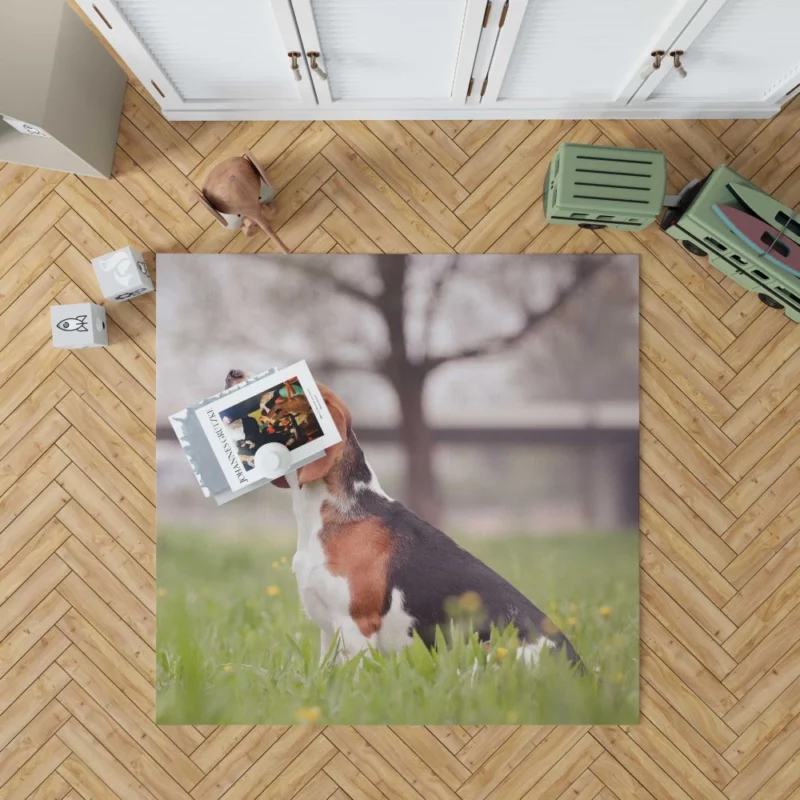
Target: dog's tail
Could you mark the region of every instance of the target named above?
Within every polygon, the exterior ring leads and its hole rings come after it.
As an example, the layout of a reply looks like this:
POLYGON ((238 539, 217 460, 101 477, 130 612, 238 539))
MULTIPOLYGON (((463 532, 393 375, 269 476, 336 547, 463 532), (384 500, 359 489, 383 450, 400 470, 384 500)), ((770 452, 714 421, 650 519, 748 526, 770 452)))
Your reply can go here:
POLYGON ((589 671, 583 661, 565 635, 559 633, 554 635, 547 635, 541 634, 532 641, 527 639, 517 650, 517 659, 523 659, 526 665, 534 667, 538 664, 541 654, 546 648, 555 653, 563 653, 576 673, 583 677, 589 671))

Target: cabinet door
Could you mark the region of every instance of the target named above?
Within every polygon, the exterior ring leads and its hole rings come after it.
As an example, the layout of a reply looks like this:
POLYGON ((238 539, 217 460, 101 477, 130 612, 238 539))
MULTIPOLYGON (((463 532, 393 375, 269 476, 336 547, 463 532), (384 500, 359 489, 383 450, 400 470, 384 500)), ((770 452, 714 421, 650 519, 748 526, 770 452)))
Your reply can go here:
POLYGON ((687 76, 682 79, 669 62, 637 93, 633 104, 650 103, 695 104, 699 110, 711 103, 781 103, 800 88, 800 44, 797 37, 800 26, 800 0, 715 0, 708 3, 699 17, 671 46, 670 50, 684 50, 681 60, 687 76))
POLYGON ((320 106, 347 108, 440 108, 464 104, 487 0, 291 0, 306 59, 310 61, 312 53, 320 53, 316 60, 325 77, 316 72, 311 75, 320 106))
POLYGON ((560 0, 509 0, 504 25, 500 28, 481 103, 500 107, 563 108, 566 114, 572 108, 624 106, 642 84, 641 72, 652 60, 649 53, 660 48, 663 42, 673 40, 702 5, 704 0, 560 0))
POLYGON ((288 0, 179 0, 76 0, 138 78, 165 110, 190 111, 194 108, 215 111, 316 106, 316 101, 303 59, 298 64, 303 80, 297 80, 288 52, 300 52, 300 42, 288 0))

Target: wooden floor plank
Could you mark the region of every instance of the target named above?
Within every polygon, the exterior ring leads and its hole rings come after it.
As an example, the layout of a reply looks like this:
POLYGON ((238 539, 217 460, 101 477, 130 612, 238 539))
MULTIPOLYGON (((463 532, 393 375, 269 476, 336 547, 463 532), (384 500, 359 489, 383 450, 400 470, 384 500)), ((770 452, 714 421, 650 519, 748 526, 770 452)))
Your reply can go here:
POLYGON ((0 163, 0 795, 45 800, 288 798, 300 800, 542 798, 546 800, 769 800, 797 796, 800 737, 800 328, 652 226, 635 234, 548 226, 540 197, 548 162, 561 140, 665 150, 670 192, 725 162, 791 206, 800 203, 800 98, 772 120, 590 120, 167 122, 145 86, 133 79, 127 89, 112 180, 104 181, 0 163), (155 294, 107 307, 110 347, 70 352, 51 349, 47 305, 102 300, 89 260, 126 244, 150 252, 275 252, 264 233, 248 238, 219 226, 198 202, 196 191, 215 164, 248 148, 265 167, 278 189, 276 227, 290 248, 306 252, 423 252, 634 253, 641 260, 641 725, 618 728, 451 727, 416 728, 156 727, 155 722, 155 294))
POLYGON ((123 104, 123 114, 182 172, 187 176, 202 160, 200 155, 150 104, 133 86, 129 84, 123 104))
POLYGON ((70 572, 66 578, 58 585, 58 594, 62 597, 85 618, 109 641, 121 658, 126 660, 151 683, 155 680, 155 656, 151 646, 135 633, 107 604, 104 599, 74 573, 70 572))
POLYGON ((401 125, 432 155, 434 159, 450 173, 455 173, 470 157, 447 136, 435 122, 429 121, 402 121, 401 125))
POLYGON ((7 783, 4 790, 8 797, 28 797, 47 780, 51 774, 70 754, 69 748, 57 737, 53 736, 45 743, 7 783))
POLYGON ((52 664, 26 689, 8 707, 0 717, 2 724, 1 750, 3 757, 0 761, 0 786, 39 748, 45 743, 70 716, 54 698, 69 682, 69 677, 57 664, 52 664), (39 738, 38 747, 34 744, 39 738))
POLYGON ((433 246, 439 252, 452 247, 465 232, 464 226, 441 201, 436 198, 424 187, 419 187, 418 182, 401 162, 391 164, 391 170, 381 166, 381 159, 389 154, 388 148, 384 146, 366 129, 353 131, 341 125, 333 129, 346 135, 340 139, 334 140, 324 151, 326 158, 378 207, 385 208, 384 213, 390 218, 394 217, 409 222, 399 229, 423 251, 433 246), (438 245, 439 237, 446 242, 446 248, 438 245), (419 233, 428 234, 423 245, 419 233))

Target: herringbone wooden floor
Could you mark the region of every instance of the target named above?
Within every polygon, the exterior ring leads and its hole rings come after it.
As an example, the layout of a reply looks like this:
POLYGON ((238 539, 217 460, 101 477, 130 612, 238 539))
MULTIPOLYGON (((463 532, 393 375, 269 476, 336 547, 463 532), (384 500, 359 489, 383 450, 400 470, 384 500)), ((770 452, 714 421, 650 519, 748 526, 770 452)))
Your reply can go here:
POLYGON ((556 145, 563 140, 661 148, 669 158, 671 191, 725 161, 791 206, 800 205, 800 101, 772 121, 235 123, 166 123, 145 92, 133 82, 127 92, 112 181, 93 180, 12 165, 0 168, 0 760, 0 797, 9 798, 208 800, 364 798, 658 800, 777 800, 800 797, 800 445, 800 329, 652 228, 637 235, 545 226, 540 196, 543 174, 556 145), (250 146, 278 185, 279 234, 297 252, 622 252, 641 256, 641 583, 641 725, 623 728, 159 728, 154 725, 155 617, 154 294, 109 308, 110 348, 70 352, 51 348, 48 305, 100 298, 88 258, 128 243, 150 252, 270 251, 265 238, 244 239, 224 231, 195 201, 193 191, 216 161, 250 146))

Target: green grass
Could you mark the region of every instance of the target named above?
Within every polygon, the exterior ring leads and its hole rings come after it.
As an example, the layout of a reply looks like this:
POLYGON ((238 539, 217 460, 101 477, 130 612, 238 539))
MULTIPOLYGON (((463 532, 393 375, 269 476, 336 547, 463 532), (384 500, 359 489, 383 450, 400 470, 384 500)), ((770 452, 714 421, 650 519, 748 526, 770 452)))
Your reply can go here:
POLYGON ((292 547, 279 549, 262 540, 221 542, 191 531, 161 530, 158 549, 158 723, 163 724, 270 724, 308 722, 344 724, 611 724, 638 722, 638 541, 633 534, 479 540, 460 538, 460 543, 512 582, 561 625, 587 664, 599 667, 602 680, 570 674, 561 658, 545 656, 535 671, 514 660, 513 631, 495 633, 489 653, 468 636, 429 652, 419 641, 394 656, 373 656, 344 664, 319 666, 319 632, 303 615, 291 566, 292 547))

